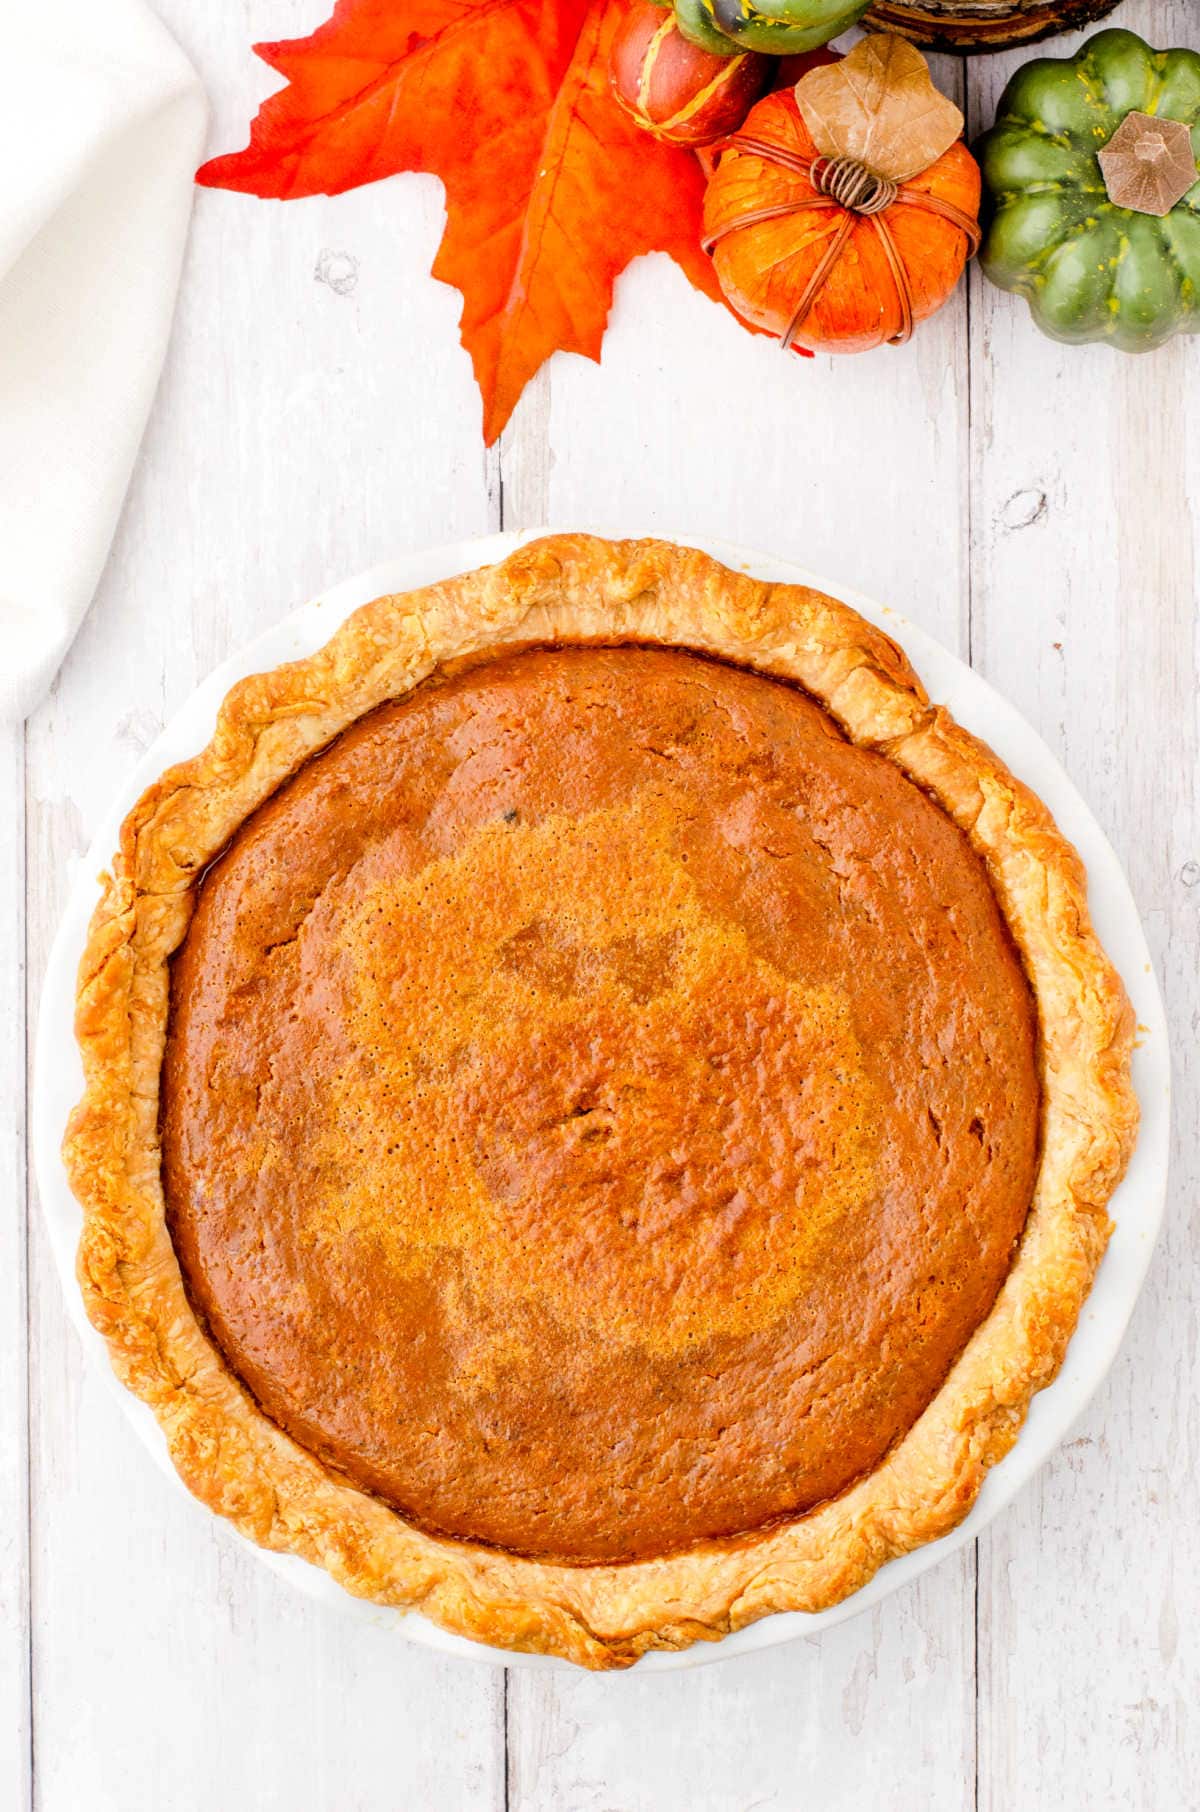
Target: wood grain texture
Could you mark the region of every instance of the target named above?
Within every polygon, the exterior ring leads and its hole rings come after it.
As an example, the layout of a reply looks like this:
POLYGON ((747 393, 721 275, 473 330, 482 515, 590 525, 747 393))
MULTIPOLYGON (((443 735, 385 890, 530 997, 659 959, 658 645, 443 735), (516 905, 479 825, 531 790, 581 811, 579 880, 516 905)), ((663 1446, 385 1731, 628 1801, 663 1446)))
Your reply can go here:
POLYGON ((825 1812, 860 1812, 894 1806, 929 1812, 964 1812, 974 1804, 973 1634, 969 1562, 956 1572, 954 1560, 868 1613, 813 1639, 675 1676, 570 1677, 512 1672, 509 1691, 510 1805, 512 1812, 691 1812, 795 1812, 817 1805, 825 1812))
MULTIPOLYGON (((1200 498, 1200 344, 1176 340, 1154 357, 1126 358, 1103 347, 1063 348, 1037 334, 1020 304, 973 276, 971 384, 975 665, 1036 724, 1089 800, 1121 857, 1143 915, 1172 1025, 1176 1111, 1171 1186, 1163 1237, 1121 1356, 1071 1440, 980 1542, 980 1810, 991 1812, 1018 1805, 1151 1812, 1200 1804, 1200 1521, 1195 1510, 1200 1467, 1200 1375, 1196 1343, 1200 985, 1200 666, 1196 500, 1200 498)), ((1200 43, 1192 4, 1126 4, 1114 18, 1156 44, 1200 43)), ((972 65, 971 119, 987 120, 1017 57, 972 65)))
MULTIPOLYGON (((456 336, 457 296, 427 278, 443 219, 437 183, 411 176, 335 199, 270 205, 208 191, 200 194, 170 358, 118 538, 94 609, 49 701, 8 754, 15 787, 23 764, 27 823, 0 821, 5 926, 0 1010, 7 1106, 22 1115, 18 893, 26 865, 31 1005, 70 872, 100 807, 169 714, 218 660, 308 593, 387 554, 505 525, 721 535, 787 556, 890 603, 978 664, 1055 746, 1117 845, 1146 918, 1176 1030, 1178 1143, 1167 1231, 1124 1353, 1075 1437, 982 1541, 864 1615, 812 1641, 681 1675, 614 1679, 523 1673, 443 1660, 297 1597, 159 1474, 79 1356, 36 1211, 29 1220, 34 1782, 30 1783, 25 1618, 24 1304, 19 1264, 0 1282, 0 1338, 9 1378, 0 1430, 0 1717, 0 1804, 49 1812, 189 1812, 213 1806, 421 1812, 801 1812, 1011 1812, 1184 1811, 1200 1802, 1196 1276, 1200 870, 1196 500, 1200 495, 1200 343, 1135 360, 1041 340, 1018 301, 973 280, 909 345, 856 360, 794 360, 743 334, 658 258, 622 277, 602 366, 559 358, 533 382, 496 450, 481 452, 478 397, 456 336)), ((270 77, 249 58, 248 42, 306 32, 323 10, 314 0, 252 0, 217 8, 163 0, 162 11, 200 67, 215 106, 211 148, 235 145, 270 77)), ((1013 57, 937 63, 938 77, 984 125, 1013 57)), ((1200 41, 1190 0, 1130 0, 1115 16, 1161 42, 1200 41)))

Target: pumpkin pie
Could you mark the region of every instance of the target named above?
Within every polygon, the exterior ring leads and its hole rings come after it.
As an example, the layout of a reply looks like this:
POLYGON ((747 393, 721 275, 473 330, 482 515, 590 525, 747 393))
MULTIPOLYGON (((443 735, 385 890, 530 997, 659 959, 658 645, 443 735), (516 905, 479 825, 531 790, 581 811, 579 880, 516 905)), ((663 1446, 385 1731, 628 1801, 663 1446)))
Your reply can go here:
POLYGON ((77 1025, 88 1083, 64 1147, 84 1218, 79 1280, 120 1377, 154 1409, 185 1483, 256 1542, 321 1563, 350 1591, 487 1642, 614 1668, 786 1609, 818 1610, 852 1593, 888 1559, 953 1528, 1057 1369, 1109 1234, 1106 1205, 1134 1141, 1130 1007, 1089 925, 1081 865, 1039 801, 927 697, 898 647, 846 606, 804 587, 765 584, 674 545, 563 536, 528 545, 502 564, 365 607, 317 654, 234 687, 207 750, 163 775, 128 816, 81 964, 77 1025))

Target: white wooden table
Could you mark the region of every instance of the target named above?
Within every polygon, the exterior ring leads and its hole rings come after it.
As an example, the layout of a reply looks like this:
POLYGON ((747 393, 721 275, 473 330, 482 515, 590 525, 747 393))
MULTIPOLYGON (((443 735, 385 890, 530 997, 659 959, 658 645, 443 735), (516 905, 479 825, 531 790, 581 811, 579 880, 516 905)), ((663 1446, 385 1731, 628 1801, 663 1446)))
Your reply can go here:
MULTIPOLYGON (((1167 1228, 1122 1357, 1074 1437, 985 1537, 882 1605, 818 1639, 668 1678, 534 1674, 445 1660, 296 1597, 165 1481, 80 1358, 16 1139, 3 1145, 0 1448, 0 1806, 44 1812, 493 1812, 808 1812, 1186 1811, 1200 1805, 1200 1363, 1197 1359, 1200 867, 1197 580, 1200 569, 1200 340, 1140 359, 1053 345, 977 274, 908 347, 854 360, 788 361, 723 318, 662 258, 642 262, 621 281, 602 367, 560 358, 534 382, 497 450, 482 452, 478 400, 457 336, 458 295, 427 277, 443 219, 437 181, 407 176, 340 198, 279 205, 200 191, 171 353, 117 540, 94 608, 49 701, 5 751, 24 809, 0 814, 0 885, 22 963, 0 963, 0 1076, 22 1121, 24 1055, 50 936, 89 824, 166 717, 224 654, 310 594, 388 554, 503 527, 587 525, 616 532, 712 533, 778 552, 893 604, 974 662, 1037 726, 1085 793, 1129 869, 1174 1022, 1178 1126, 1167 1228)), ((213 101, 212 148, 235 147, 269 78, 248 54, 250 40, 303 34, 323 12, 318 0, 165 0, 163 11, 201 70, 213 101)), ((1159 44, 1200 42, 1196 0, 1130 0, 1116 17, 1159 44)), ((979 130, 1015 58, 938 65, 979 130)))

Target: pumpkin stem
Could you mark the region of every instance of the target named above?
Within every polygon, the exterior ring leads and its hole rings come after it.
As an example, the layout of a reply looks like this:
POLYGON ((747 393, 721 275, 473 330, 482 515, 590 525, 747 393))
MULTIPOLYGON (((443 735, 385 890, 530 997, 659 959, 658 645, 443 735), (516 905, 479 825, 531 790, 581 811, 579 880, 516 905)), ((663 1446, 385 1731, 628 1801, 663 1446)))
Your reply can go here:
POLYGON ((1198 172, 1188 127, 1184 123, 1135 111, 1129 113, 1098 156, 1108 197, 1116 206, 1158 217, 1165 216, 1197 181, 1198 172))
POLYGON ((867 216, 883 212, 895 202, 899 186, 889 179, 877 174, 855 158, 848 156, 831 157, 823 156, 812 161, 809 178, 818 192, 831 198, 848 211, 867 216))

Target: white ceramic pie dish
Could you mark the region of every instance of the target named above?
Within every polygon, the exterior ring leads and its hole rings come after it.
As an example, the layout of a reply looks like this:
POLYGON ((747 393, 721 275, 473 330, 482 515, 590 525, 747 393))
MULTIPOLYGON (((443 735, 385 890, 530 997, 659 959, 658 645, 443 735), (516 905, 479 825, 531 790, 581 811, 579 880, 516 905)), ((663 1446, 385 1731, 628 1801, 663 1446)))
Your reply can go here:
MULTIPOLYGON (((886 1565, 854 1596, 820 1613, 780 1613, 713 1644, 700 1643, 680 1652, 650 1652, 635 1665, 640 1672, 699 1665, 814 1633, 865 1609, 978 1534, 1032 1476, 1083 1411, 1115 1357, 1149 1263, 1165 1199, 1169 1121, 1169 1057, 1164 1013, 1137 911, 1114 853, 1084 802, 1050 752, 1020 715, 964 664, 900 615, 788 562, 703 537, 677 536, 728 564, 770 579, 807 583, 839 597, 896 637, 908 653, 931 696, 993 748, 1044 800, 1086 863, 1095 928, 1130 992, 1139 1026, 1133 1078, 1142 1109, 1141 1133, 1129 1170, 1109 1207, 1116 1229, 1057 1381, 1034 1399, 1024 1429, 1010 1454, 990 1473, 971 1513, 952 1534, 886 1565)), ((534 535, 504 534, 397 558, 343 582, 283 619, 222 665, 196 690, 144 756, 112 804, 76 873, 50 958, 39 1017, 32 1111, 34 1160, 53 1251, 62 1273, 68 1308, 87 1349, 154 1458, 180 1487, 152 1411, 116 1382, 101 1338, 86 1319, 73 1271, 82 1214, 67 1183, 58 1150, 68 1114, 82 1091, 82 1073, 72 1030, 76 968, 97 894, 95 877, 111 858, 124 814, 166 766, 196 752, 210 737, 218 706, 236 679, 315 651, 353 609, 386 592, 403 591, 498 560, 534 535)), ((505 1665, 563 1668, 564 1660, 498 1651, 448 1633, 417 1613, 402 1613, 352 1599, 324 1572, 299 1559, 254 1549, 266 1565, 342 1613, 393 1626, 408 1638, 445 1652, 505 1665)))

